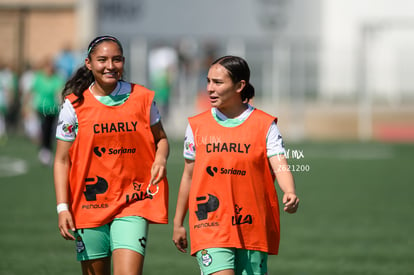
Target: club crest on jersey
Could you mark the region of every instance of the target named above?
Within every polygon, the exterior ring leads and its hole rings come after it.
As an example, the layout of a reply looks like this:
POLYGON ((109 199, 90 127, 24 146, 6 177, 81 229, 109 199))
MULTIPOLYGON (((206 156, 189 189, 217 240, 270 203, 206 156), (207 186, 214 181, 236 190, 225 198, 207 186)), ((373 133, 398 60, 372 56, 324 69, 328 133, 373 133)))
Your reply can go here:
POLYGON ((79 235, 76 239, 76 247, 77 253, 80 253, 84 251, 85 250, 85 246, 83 241, 81 237, 79 235))
POLYGON ((204 249, 203 249, 201 253, 201 259, 204 266, 206 267, 210 266, 212 262, 212 258, 210 254, 208 254, 208 251, 204 249))

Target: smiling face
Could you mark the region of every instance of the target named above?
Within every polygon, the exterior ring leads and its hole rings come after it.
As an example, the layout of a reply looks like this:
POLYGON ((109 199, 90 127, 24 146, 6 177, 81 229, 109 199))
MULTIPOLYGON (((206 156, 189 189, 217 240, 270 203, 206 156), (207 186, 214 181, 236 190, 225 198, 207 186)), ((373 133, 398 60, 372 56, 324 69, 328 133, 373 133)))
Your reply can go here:
POLYGON ((85 59, 85 64, 88 69, 91 70, 95 79, 94 92, 100 95, 107 95, 111 93, 116 86, 119 79, 121 79, 123 73, 124 63, 125 60, 123 56, 122 51, 119 46, 116 42, 110 40, 106 40, 96 45, 91 52, 88 58, 85 59))
POLYGON ((212 107, 216 107, 222 111, 231 110, 242 105, 243 105, 240 93, 244 87, 246 83, 244 80, 234 83, 229 74, 226 68, 219 64, 215 64, 210 67, 207 78, 207 91, 209 95, 210 102, 212 107))

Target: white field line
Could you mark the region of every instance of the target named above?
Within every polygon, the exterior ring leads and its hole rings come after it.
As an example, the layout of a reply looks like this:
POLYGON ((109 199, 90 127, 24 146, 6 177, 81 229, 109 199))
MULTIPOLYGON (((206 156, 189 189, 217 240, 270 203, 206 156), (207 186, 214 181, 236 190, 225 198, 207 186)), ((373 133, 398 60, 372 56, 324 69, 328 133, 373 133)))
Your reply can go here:
POLYGON ((0 178, 5 177, 9 177, 23 174, 27 173, 28 169, 28 166, 26 161, 22 159, 15 158, 6 156, 0 156, 0 178))

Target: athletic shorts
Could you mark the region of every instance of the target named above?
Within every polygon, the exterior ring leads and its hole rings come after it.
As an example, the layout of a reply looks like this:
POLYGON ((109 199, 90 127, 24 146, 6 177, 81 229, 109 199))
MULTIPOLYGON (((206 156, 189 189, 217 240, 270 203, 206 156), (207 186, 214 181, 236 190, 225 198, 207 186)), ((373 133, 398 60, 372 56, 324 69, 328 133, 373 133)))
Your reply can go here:
POLYGON ((136 216, 127 216, 129 217, 115 218, 111 223, 95 228, 77 229, 75 233, 76 248, 78 261, 92 260, 111 256, 113 250, 122 248, 135 251, 145 256, 145 252, 148 229, 148 223, 146 219, 136 216))
POLYGON ((206 275, 223 270, 230 269, 234 270, 236 275, 262 275, 267 273, 267 260, 268 254, 264 252, 252 250, 229 248, 208 248, 197 252, 196 255, 197 261, 201 270, 201 275, 206 275))

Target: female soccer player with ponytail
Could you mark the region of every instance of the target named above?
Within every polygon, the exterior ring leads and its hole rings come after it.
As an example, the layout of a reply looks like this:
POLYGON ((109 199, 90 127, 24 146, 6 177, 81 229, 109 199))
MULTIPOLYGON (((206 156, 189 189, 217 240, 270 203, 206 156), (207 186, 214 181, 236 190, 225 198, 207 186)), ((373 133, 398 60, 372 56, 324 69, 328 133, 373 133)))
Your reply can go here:
POLYGON ((188 245, 187 234, 183 224, 187 212, 189 212, 189 225, 191 245, 191 254, 197 258, 202 274, 219 274, 223 275, 244 274, 267 274, 267 254, 277 254, 280 236, 279 207, 274 181, 276 177, 278 183, 284 193, 283 197, 284 211, 295 214, 299 203, 292 174, 286 169, 287 163, 282 138, 276 124, 276 118, 247 104, 254 95, 254 89, 250 82, 250 70, 245 60, 235 56, 224 56, 212 63, 207 76, 207 89, 212 109, 190 118, 186 133, 184 150, 185 164, 179 191, 174 222, 173 241, 180 251, 185 252, 188 245))
POLYGON ((82 274, 107 275, 111 274, 111 259, 113 263, 113 274, 142 274, 147 237, 148 223, 168 223, 168 187, 166 177, 166 163, 169 152, 169 144, 161 123, 158 111, 153 101, 154 93, 139 85, 122 81, 123 70, 125 61, 121 44, 114 36, 99 36, 90 43, 85 63, 66 84, 63 91, 64 101, 59 117, 57 132, 57 144, 54 168, 54 174, 60 234, 66 239, 76 241, 77 259, 81 262, 82 274))

